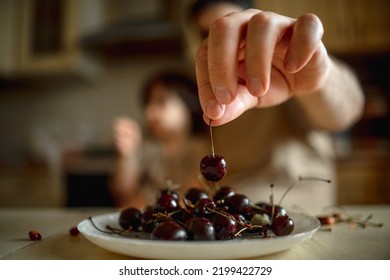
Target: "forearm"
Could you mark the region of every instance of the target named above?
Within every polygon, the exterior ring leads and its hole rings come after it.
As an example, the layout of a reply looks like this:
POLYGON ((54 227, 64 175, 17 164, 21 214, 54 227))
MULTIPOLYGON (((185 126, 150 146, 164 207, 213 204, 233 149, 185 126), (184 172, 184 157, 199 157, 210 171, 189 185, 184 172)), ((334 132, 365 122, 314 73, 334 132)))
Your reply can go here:
POLYGON ((139 166, 136 159, 128 157, 119 157, 115 165, 112 178, 112 183, 110 187, 111 194, 113 195, 115 202, 117 206, 122 206, 127 204, 131 197, 136 195, 137 191, 137 187, 139 179, 140 173, 139 166))
POLYGON ((321 88, 314 93, 296 97, 299 104, 300 104, 310 123, 314 128, 332 131, 339 131, 347 129, 360 119, 363 111, 364 101, 364 96, 359 82, 353 72, 345 64, 331 58, 327 80, 321 88))

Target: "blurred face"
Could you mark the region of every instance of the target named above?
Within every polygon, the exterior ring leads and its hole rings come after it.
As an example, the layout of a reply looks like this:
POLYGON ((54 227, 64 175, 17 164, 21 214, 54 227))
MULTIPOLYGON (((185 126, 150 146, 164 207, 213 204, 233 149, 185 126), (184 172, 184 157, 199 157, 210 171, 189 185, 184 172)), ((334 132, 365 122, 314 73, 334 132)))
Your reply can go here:
POLYGON ((152 88, 149 102, 146 107, 146 120, 151 134, 158 139, 162 140, 174 137, 179 134, 186 133, 190 131, 191 118, 189 110, 184 102, 177 94, 174 90, 167 88, 162 85, 156 85, 152 88))
POLYGON ((201 12, 197 19, 196 23, 199 29, 201 35, 204 40, 208 35, 209 29, 212 24, 215 20, 224 16, 227 14, 234 12, 239 12, 243 10, 242 8, 238 6, 231 3, 218 3, 220 4, 215 4, 201 12))

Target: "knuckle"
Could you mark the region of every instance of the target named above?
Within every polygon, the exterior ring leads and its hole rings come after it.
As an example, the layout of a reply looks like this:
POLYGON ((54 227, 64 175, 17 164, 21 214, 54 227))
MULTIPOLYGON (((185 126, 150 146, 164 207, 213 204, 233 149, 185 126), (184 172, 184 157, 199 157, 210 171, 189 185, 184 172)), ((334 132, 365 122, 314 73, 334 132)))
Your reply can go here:
POLYGON ((235 23, 234 22, 233 18, 228 16, 226 16, 216 20, 211 24, 210 29, 210 33, 213 34, 223 34, 227 32, 233 28, 235 23))
POLYGON ((267 26, 273 24, 275 20, 274 13, 266 11, 265 11, 255 14, 250 20, 250 24, 253 24, 261 26, 267 26))

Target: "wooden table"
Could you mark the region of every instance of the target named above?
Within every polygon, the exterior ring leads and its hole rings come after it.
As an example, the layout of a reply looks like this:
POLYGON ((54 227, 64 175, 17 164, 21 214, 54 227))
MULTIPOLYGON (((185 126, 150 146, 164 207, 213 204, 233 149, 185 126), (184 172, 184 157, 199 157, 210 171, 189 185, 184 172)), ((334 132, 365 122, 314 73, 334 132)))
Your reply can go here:
MULTIPOLYGON (((13 260, 120 260, 133 258, 107 251, 96 246, 80 235, 71 237, 68 230, 90 216, 113 212, 117 210, 103 208, 99 209, 47 208, 0 208, 0 259, 13 260), (42 234, 42 241, 29 241, 28 232, 34 229, 42 234)), ((281 260, 390 260, 390 205, 373 205, 369 206, 345 206, 349 214, 365 217, 372 214, 371 222, 383 223, 383 227, 353 227, 347 223, 341 223, 334 226, 331 231, 321 228, 312 238, 285 251, 261 257, 257 259, 281 260)))

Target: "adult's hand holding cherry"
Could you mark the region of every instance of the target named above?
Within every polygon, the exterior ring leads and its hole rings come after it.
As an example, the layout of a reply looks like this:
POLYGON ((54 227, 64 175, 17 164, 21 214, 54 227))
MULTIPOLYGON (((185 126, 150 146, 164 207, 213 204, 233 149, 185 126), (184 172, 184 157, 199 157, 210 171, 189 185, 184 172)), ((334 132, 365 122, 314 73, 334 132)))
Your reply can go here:
POLYGON ((312 93, 319 89, 326 82, 330 61, 327 52, 321 40, 323 33, 323 26, 318 17, 312 14, 307 14, 295 19, 270 12, 252 9, 246 11, 229 14, 215 21, 210 28, 208 38, 203 41, 196 54, 196 70, 200 101, 206 121, 213 120, 213 125, 220 125, 235 119, 247 110, 256 107, 267 107, 277 105, 295 96, 312 93))

